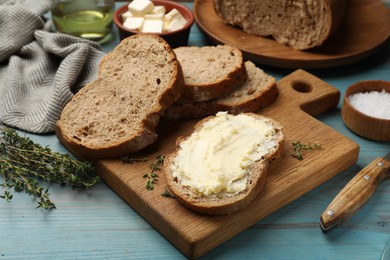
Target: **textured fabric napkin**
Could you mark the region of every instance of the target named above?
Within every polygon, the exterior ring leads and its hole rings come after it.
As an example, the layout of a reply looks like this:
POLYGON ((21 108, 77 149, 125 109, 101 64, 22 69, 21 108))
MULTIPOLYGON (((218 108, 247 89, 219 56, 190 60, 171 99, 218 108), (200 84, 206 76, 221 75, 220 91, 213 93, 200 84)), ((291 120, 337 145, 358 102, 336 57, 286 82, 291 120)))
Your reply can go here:
POLYGON ((62 109, 77 90, 96 77, 100 60, 104 55, 99 44, 66 34, 54 33, 44 30, 45 26, 43 15, 50 10, 51 0, 0 0, 0 123, 34 133, 49 133, 54 131, 55 124, 60 115, 62 109))

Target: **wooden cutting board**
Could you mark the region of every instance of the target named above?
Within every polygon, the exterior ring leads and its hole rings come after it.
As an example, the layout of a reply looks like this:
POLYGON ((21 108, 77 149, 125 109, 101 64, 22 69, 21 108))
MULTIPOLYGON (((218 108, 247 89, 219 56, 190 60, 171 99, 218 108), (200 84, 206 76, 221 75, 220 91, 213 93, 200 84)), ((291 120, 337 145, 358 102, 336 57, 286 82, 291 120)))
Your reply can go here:
POLYGON ((284 156, 272 162, 263 191, 251 205, 243 210, 229 216, 207 216, 194 213, 183 206, 175 199, 163 197, 161 193, 165 190, 166 184, 163 174, 159 172, 160 178, 153 191, 145 189, 146 181, 142 176, 150 170, 149 166, 158 155, 166 155, 174 150, 176 138, 180 135, 185 135, 191 132, 195 121, 171 122, 162 121, 158 128, 159 140, 153 145, 144 151, 139 156, 148 158, 148 162, 125 163, 119 159, 100 160, 96 162, 97 171, 104 181, 149 223, 188 257, 196 258, 240 232, 254 224, 258 221, 319 185, 356 162, 359 150, 358 145, 317 120, 311 116, 336 107, 339 101, 340 95, 338 90, 303 70, 298 70, 279 81, 278 86, 280 94, 274 103, 260 112, 277 120, 283 125, 285 137, 284 156), (323 149, 311 151, 304 155, 304 159, 300 161, 292 156, 292 145, 294 141, 322 143, 323 149))

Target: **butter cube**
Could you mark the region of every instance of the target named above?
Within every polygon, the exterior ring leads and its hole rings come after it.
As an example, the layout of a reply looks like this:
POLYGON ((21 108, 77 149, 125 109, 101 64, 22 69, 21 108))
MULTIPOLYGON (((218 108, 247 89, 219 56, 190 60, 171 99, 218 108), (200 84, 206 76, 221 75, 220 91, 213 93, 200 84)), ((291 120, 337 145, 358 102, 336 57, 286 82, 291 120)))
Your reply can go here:
POLYGON ((165 31, 169 32, 178 30, 182 28, 186 25, 187 21, 181 14, 177 9, 174 9, 165 15, 165 31))
POLYGON ((135 16, 129 11, 124 12, 121 16, 122 18, 122 21, 125 21, 127 18, 135 16))
POLYGON ((162 14, 164 15, 166 11, 165 6, 155 6, 152 12, 154 14, 162 14))
POLYGON ((170 21, 177 15, 181 13, 175 8, 173 9, 165 15, 165 19, 168 21, 170 21))
POLYGON ((144 33, 162 33, 163 29, 163 20, 153 19, 149 19, 144 21, 141 31, 144 33))
POLYGON ((141 30, 139 29, 143 26, 144 20, 144 18, 142 17, 127 17, 123 24, 124 28, 125 27, 132 30, 141 30))
POLYGON ((128 6, 128 10, 133 14, 136 16, 142 16, 153 11, 154 7, 154 4, 149 0, 133 0, 128 6))
POLYGON ((186 22, 185 18, 176 18, 178 19, 174 19, 165 26, 165 30, 168 32, 174 31, 178 30, 182 28, 186 25, 187 21, 186 22))
POLYGON ((150 19, 159 20, 163 20, 164 18, 164 14, 160 13, 154 13, 150 14, 145 14, 144 18, 148 20, 150 19))

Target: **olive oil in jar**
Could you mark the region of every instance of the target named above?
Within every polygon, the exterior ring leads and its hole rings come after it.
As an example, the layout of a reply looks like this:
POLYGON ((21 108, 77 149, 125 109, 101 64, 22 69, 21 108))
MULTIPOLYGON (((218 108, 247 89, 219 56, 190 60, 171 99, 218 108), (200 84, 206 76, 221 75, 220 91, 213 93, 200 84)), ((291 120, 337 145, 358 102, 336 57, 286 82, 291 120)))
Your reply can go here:
POLYGON ((52 19, 57 31, 68 34, 99 42, 101 43, 109 40, 112 38, 113 12, 114 1, 112 0, 107 1, 97 0, 56 0, 56 3, 52 9, 52 19))

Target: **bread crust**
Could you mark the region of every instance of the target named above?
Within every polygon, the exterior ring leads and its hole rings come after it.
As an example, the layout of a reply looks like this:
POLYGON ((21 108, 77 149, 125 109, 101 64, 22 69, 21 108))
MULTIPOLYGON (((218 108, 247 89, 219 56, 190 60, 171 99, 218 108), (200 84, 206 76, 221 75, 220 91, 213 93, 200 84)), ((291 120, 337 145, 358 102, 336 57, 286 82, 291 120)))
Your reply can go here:
POLYGON ((335 33, 339 28, 344 18, 345 11, 347 3, 347 1, 345 0, 327 0, 328 2, 329 10, 331 10, 331 19, 328 21, 332 24, 327 25, 330 29, 328 34, 322 39, 322 43, 321 44, 323 43, 335 33))
MULTIPOLYGON (((65 107, 56 125, 56 134, 61 143, 71 151, 80 157, 90 159, 110 157, 118 157, 126 155, 133 152, 138 151, 151 144, 158 138, 155 129, 164 111, 176 101, 182 93, 184 80, 180 64, 170 46, 161 38, 155 35, 143 34, 139 34, 123 40, 117 47, 103 58, 100 64, 97 79, 87 85, 79 91, 65 107), (131 71, 122 71, 119 69, 123 64, 117 63, 115 59, 120 55, 130 55, 125 48, 128 48, 126 44, 135 43, 140 44, 144 39, 156 44, 159 48, 164 50, 167 66, 170 66, 173 76, 169 79, 165 88, 159 95, 148 97, 156 101, 153 106, 144 108, 141 121, 138 128, 134 131, 126 132, 124 138, 118 138, 108 135, 107 138, 112 138, 104 145, 96 145, 89 143, 83 142, 82 136, 76 135, 76 131, 80 131, 88 123, 77 121, 72 121, 72 112, 75 111, 86 109, 86 106, 94 106, 96 105, 92 102, 93 96, 88 92, 100 85, 103 89, 107 88, 107 93, 111 91, 115 91, 115 87, 110 84, 106 86, 102 86, 107 77, 112 77, 115 75, 107 75, 107 67, 114 71, 118 70, 119 77, 127 73, 131 73, 131 71)), ((123 118, 129 124, 133 124, 132 115, 122 114, 118 111, 117 115, 118 119, 123 118)), ((100 102, 95 107, 99 106, 98 110, 110 109, 111 104, 107 102, 100 102)), ((97 122, 105 128, 110 128, 109 122, 97 122)), ((125 96, 131 94, 130 89, 128 93, 121 93, 125 96)), ((132 104, 125 103, 124 106, 132 106, 132 104)), ((131 57, 125 57, 131 61, 131 57)), ((148 73, 145 67, 145 74, 148 73)), ((145 55, 149 55, 144 53, 139 55, 145 55)))
POLYGON ((337 30, 343 18, 346 5, 346 0, 310 0, 288 1, 270 0, 254 1, 244 0, 246 1, 230 0, 214 0, 213 5, 217 14, 224 19, 226 23, 243 28, 245 32, 263 37, 272 36, 275 40, 292 48, 298 50, 307 50, 321 45, 334 34, 337 30), (291 12, 285 7, 289 5, 292 6, 289 10, 298 9, 311 14, 301 14, 297 15, 299 22, 293 22, 291 12), (320 5, 315 14, 309 12, 320 5), (305 38, 306 35, 310 34, 314 32, 312 36, 305 38), (278 5, 278 9, 276 9, 275 5, 278 5))
MULTIPOLYGON (((257 161, 252 164, 247 184, 247 189, 235 195, 217 194, 202 198, 196 197, 192 191, 187 187, 180 185, 180 180, 174 177, 170 167, 180 148, 180 144, 190 136, 178 137, 175 151, 167 156, 162 169, 170 190, 174 195, 183 205, 196 212, 208 215, 224 215, 231 214, 248 206, 259 194, 262 190, 266 179, 269 162, 281 156, 283 149, 284 137, 282 131, 282 126, 274 120, 254 113, 243 113, 245 114, 263 120, 267 120, 275 129, 277 133, 276 136, 278 143, 273 150, 262 159, 257 161)), ((194 127, 194 132, 199 130, 205 122, 214 118, 214 116, 210 116, 198 122, 194 127)))

